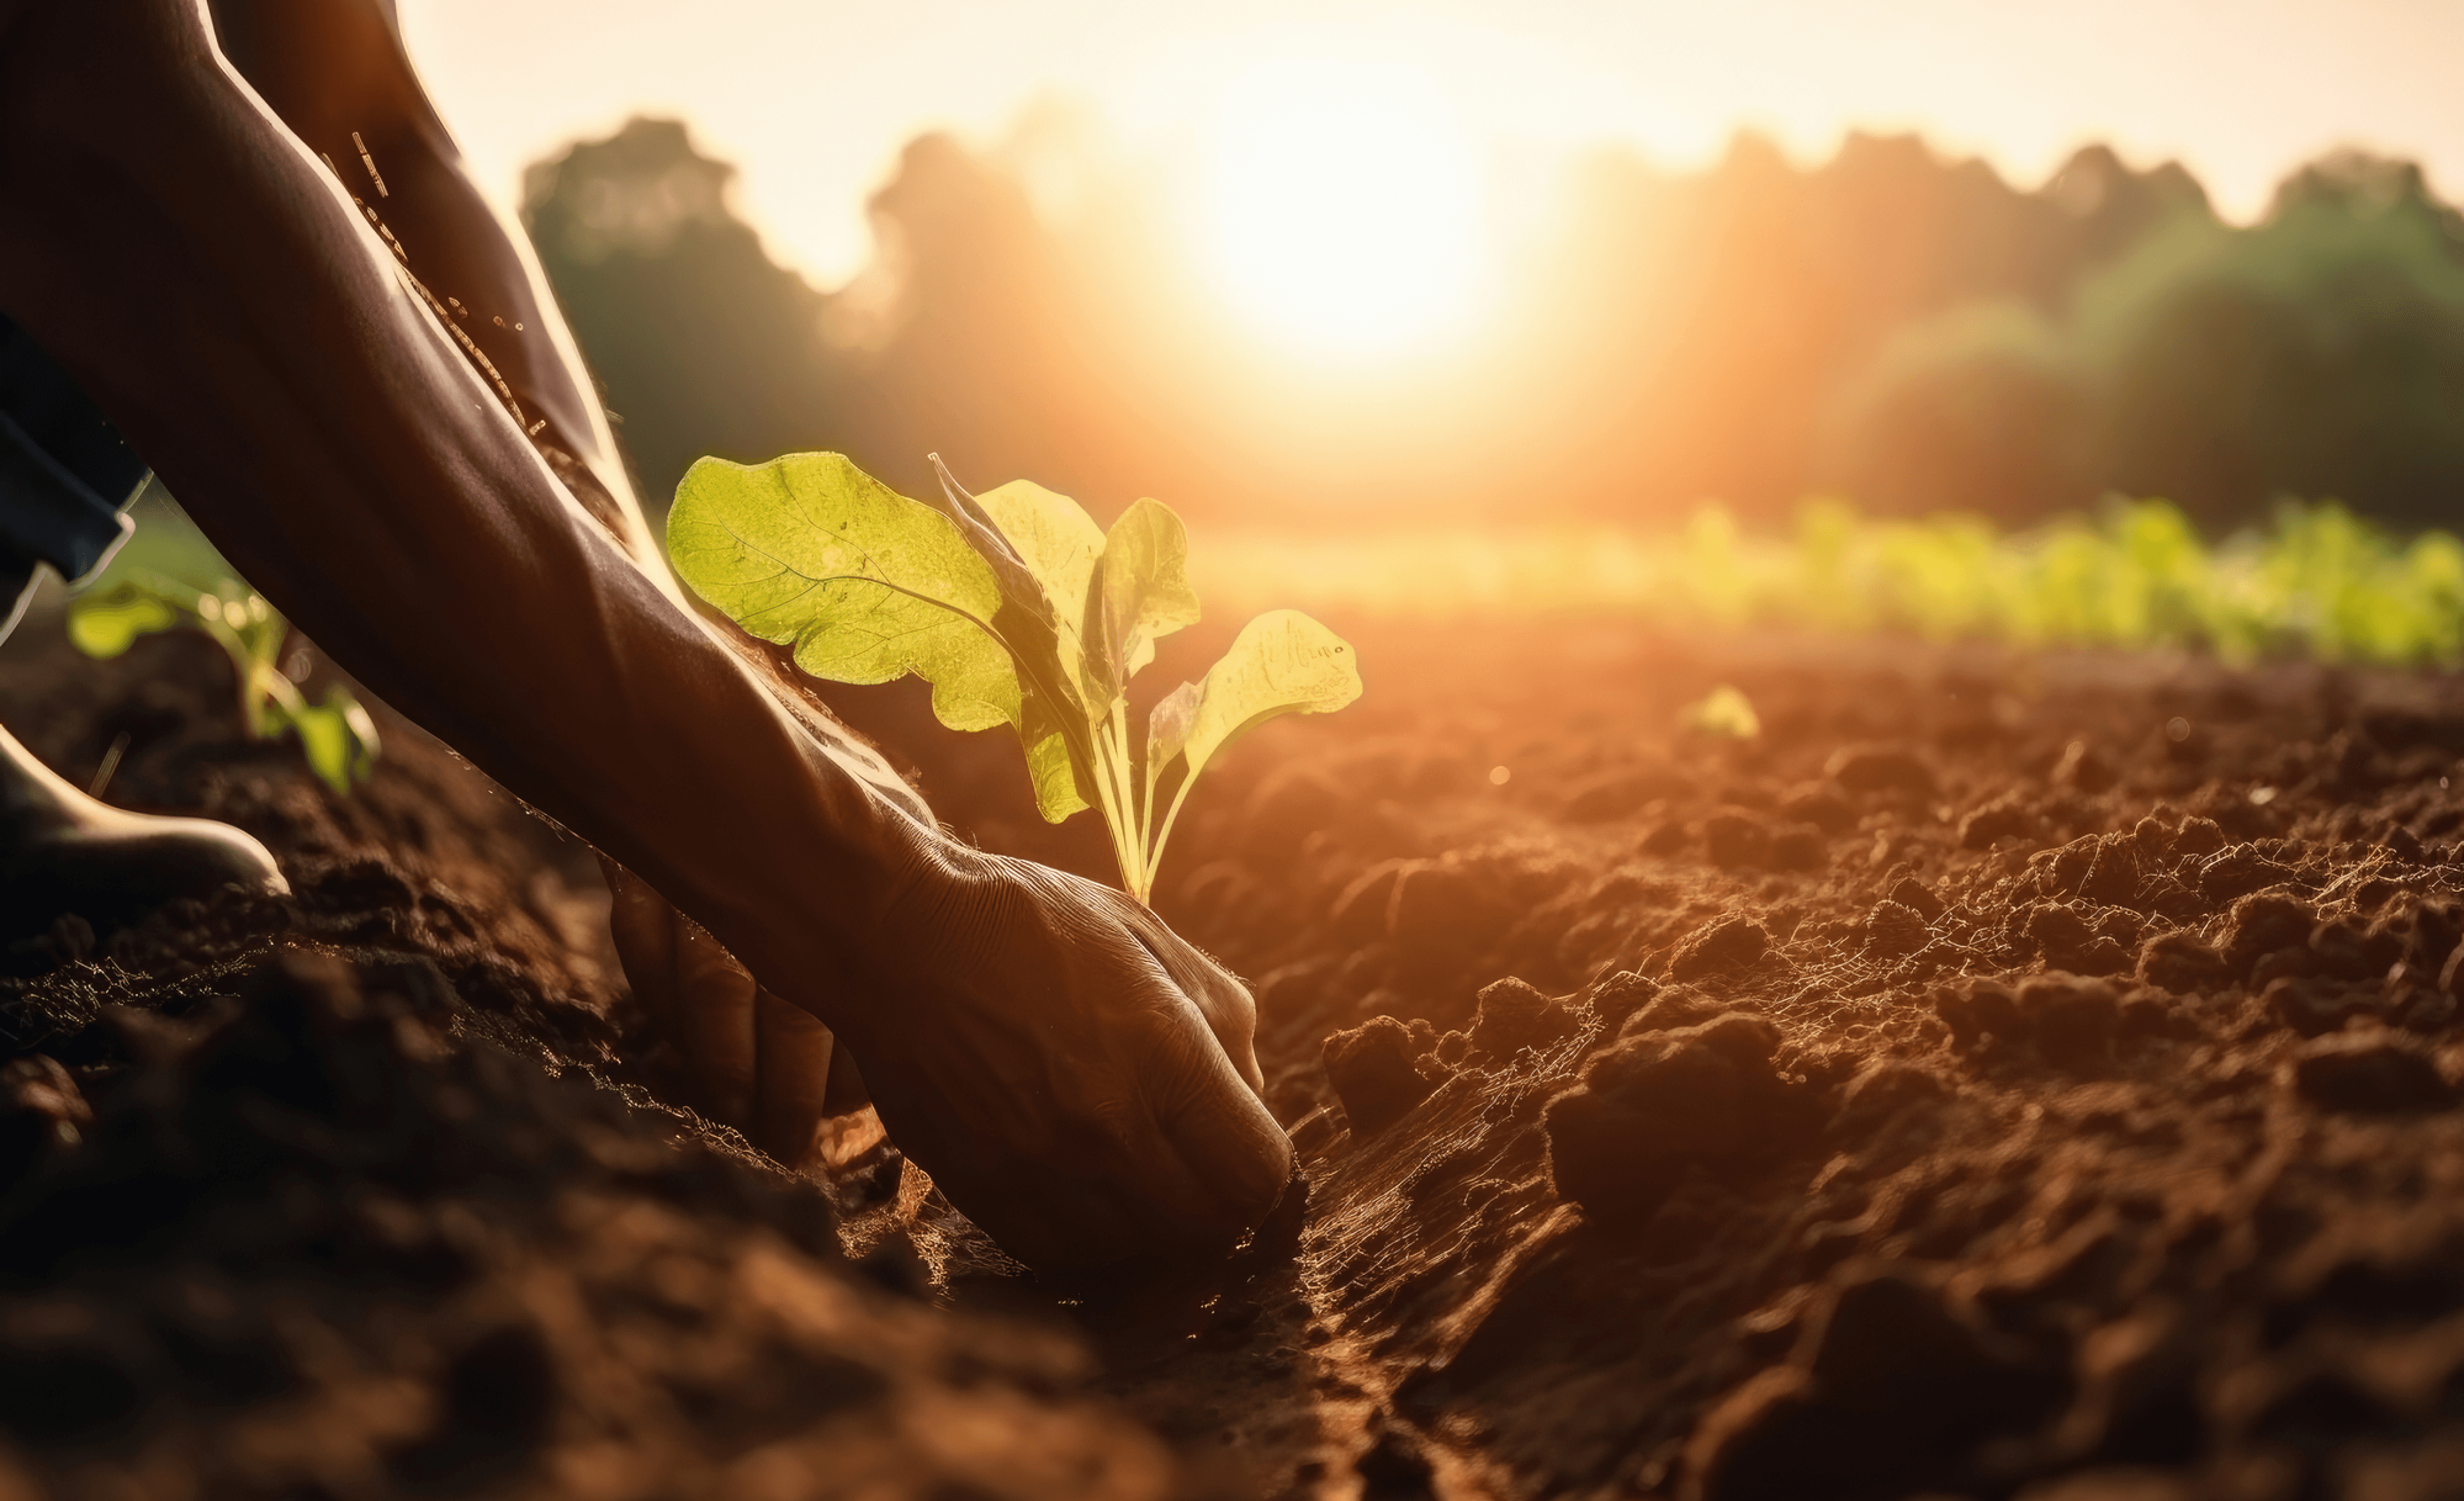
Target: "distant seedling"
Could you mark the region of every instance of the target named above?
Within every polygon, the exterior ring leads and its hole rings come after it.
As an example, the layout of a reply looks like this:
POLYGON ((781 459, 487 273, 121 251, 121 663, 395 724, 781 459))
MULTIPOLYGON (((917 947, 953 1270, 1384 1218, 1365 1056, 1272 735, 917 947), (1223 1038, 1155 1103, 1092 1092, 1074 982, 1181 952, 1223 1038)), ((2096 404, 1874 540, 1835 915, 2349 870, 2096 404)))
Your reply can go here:
POLYGON ((1153 705, 1141 742, 1129 730, 1128 682, 1153 659, 1155 640, 1199 620, 1199 601, 1186 577, 1187 539, 1181 520, 1161 502, 1140 498, 1105 534, 1073 500, 1023 480, 970 496, 934 456, 943 494, 939 508, 899 496, 835 453, 791 454, 753 468, 704 457, 683 478, 668 524, 668 551, 682 581, 753 636, 792 647, 796 664, 818 678, 869 685, 914 673, 932 683, 935 715, 951 729, 982 730, 1006 722, 1018 732, 1042 816, 1056 824, 1088 806, 1101 809, 1128 894, 1147 903, 1173 827, 1199 770, 1233 738, 1280 714, 1332 712, 1362 693, 1353 649, 1307 614, 1280 609, 1252 618, 1202 680, 1183 683, 1153 705))
POLYGON ((134 571, 113 586, 77 597, 68 606, 67 628, 71 642, 89 656, 105 660, 121 654, 142 635, 181 628, 201 630, 224 649, 234 668, 241 717, 250 739, 276 739, 286 728, 296 733, 310 768, 340 794, 370 776, 382 746, 372 717, 346 689, 331 686, 321 705, 310 703, 278 664, 290 632, 287 621, 261 597, 228 578, 208 592, 155 574, 134 571))
POLYGON ((1695 733, 1712 737, 1744 739, 1756 739, 1762 731, 1760 718, 1749 698, 1740 690, 1729 684, 1720 684, 1704 698, 1685 707, 1680 717, 1683 725, 1695 733))

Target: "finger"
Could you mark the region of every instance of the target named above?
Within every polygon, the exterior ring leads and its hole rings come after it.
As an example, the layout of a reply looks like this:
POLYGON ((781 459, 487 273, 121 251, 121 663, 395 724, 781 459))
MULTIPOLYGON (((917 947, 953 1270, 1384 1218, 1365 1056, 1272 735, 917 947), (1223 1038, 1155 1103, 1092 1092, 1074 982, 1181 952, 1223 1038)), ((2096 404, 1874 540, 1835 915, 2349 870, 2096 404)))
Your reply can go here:
POLYGON ((755 981, 725 948, 688 917, 675 919, 676 970, 679 1004, 675 1038, 708 1113, 715 1119, 741 1128, 750 1128, 756 1085, 755 981))
POLYGON ((1263 1099, 1265 1081, 1254 1048, 1256 1007, 1248 989, 1225 973, 1210 1004, 1199 1002, 1200 1009, 1234 1070, 1254 1094, 1263 1099))
POLYGON ((1066 1143, 1061 1159, 1100 1174, 1127 1218, 1144 1225, 1150 1247, 1129 1247, 1116 1254, 1158 1247, 1226 1248, 1271 1209, 1290 1173, 1290 1144, 1198 1019, 1182 1008, 1153 1046, 1143 1050, 1133 1076, 1140 1096, 1133 1107, 1104 1111, 1098 1119, 1082 1126, 1080 1142, 1066 1143))
POLYGON ((1252 1093, 1263 1097, 1265 1079, 1254 1049, 1256 1004, 1247 988, 1228 972, 1199 955, 1191 972, 1175 976, 1199 1010, 1233 1070, 1252 1093))
POLYGON ((1100 1267, 1154 1252, 1162 1246, 1146 1207, 1112 1181, 1054 1172, 1045 1165, 1015 1160, 971 1171, 933 1166, 916 1158, 951 1200, 1005 1252, 1040 1271, 1055 1271, 1100 1267))
POLYGON ((1177 1097, 1159 1102, 1158 1118, 1163 1133, 1191 1181, 1201 1187, 1207 1199, 1207 1231, 1228 1241, 1256 1226, 1273 1208, 1290 1181, 1296 1159, 1290 1141, 1255 1093, 1221 1055, 1209 1055, 1191 1062, 1201 1076, 1177 1097))
MULTIPOLYGON (((1065 1115, 1053 1114, 1060 1101, 1045 1099, 1032 1122, 991 1128, 979 1111, 958 1127, 947 1078, 915 1075, 899 1057, 883 1057, 867 1065, 875 1101, 891 1137, 1001 1248, 1040 1270, 1098 1266, 1204 1239, 1225 1216, 1169 1143, 1139 1096, 1118 1096, 1100 1102, 1074 1097, 1065 1115)), ((1184 1015, 1181 1037, 1170 1040, 1176 1051, 1220 1056, 1195 1019, 1184 1015)), ((1142 1068, 1171 1072, 1167 1060, 1153 1047, 1135 1049, 1142 1068)), ((1001 1085, 969 1093, 977 1105, 991 1103, 1001 1085)))
MULTIPOLYGON (((1228 1239, 1224 1203, 1214 1185, 1178 1152, 1147 1100, 1108 1114, 1080 1134, 1075 1150, 1067 1150, 1059 1159, 1097 1176, 1089 1190, 1117 1202, 1125 1218, 1144 1227, 1146 1240, 1155 1245, 1195 1245, 1228 1239)), ((1215 1054, 1210 1039, 1191 1037, 1189 1050, 1215 1054)), ((1151 1247, 1129 1245, 1116 1253, 1125 1255, 1151 1247)), ((1221 1058, 1211 1060, 1221 1070, 1221 1058)))
POLYGON ((757 990, 755 1008, 755 1072, 754 1137, 757 1145, 787 1167, 801 1166, 812 1154, 823 1118, 832 1071, 834 1039, 828 1028, 811 1015, 763 990, 757 990))
POLYGON ((870 1105, 870 1093, 851 1049, 840 1045, 834 1048, 831 1056, 824 1110, 826 1116, 846 1115, 861 1110, 870 1105))
POLYGON ((1155 965, 1154 979, 1180 994, 1155 1020, 1159 1030, 1141 1050, 1133 1074, 1140 1095, 1134 1120, 1125 1119, 1113 1143, 1114 1182, 1123 1190, 1133 1215, 1147 1222, 1159 1242, 1226 1247, 1270 1210, 1288 1174, 1291 1148, 1258 1098, 1264 1083, 1253 1049, 1255 1004, 1238 980, 1146 913, 1128 926, 1155 965))
POLYGON ((1176 986, 1192 1000, 1232 1066, 1253 1093, 1263 1096, 1265 1080, 1254 1050, 1256 1004, 1245 986, 1220 964, 1175 934, 1150 914, 1143 914, 1143 922, 1132 924, 1132 933, 1176 986))
POLYGON ((610 934, 629 985, 660 1035, 675 1043, 679 1003, 676 986, 674 934, 675 911, 644 881, 603 854, 599 862, 611 893, 610 934))

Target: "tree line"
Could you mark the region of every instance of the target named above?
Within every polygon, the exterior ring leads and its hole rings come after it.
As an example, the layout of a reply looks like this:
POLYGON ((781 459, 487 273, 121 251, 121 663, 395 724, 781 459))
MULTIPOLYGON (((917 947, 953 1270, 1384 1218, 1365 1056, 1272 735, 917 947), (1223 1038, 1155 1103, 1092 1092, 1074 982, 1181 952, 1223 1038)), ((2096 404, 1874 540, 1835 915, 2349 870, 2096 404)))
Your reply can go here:
POLYGON ((531 168, 523 216, 651 497, 705 452, 753 461, 795 449, 832 448, 913 493, 935 450, 973 483, 1030 475, 1108 514, 1149 493, 1201 519, 1363 524, 1398 520, 1655 519, 1716 498, 1747 518, 1783 518, 1810 496, 1842 496, 1873 514, 1968 511, 2020 524, 2120 495, 2170 497, 2213 532, 2258 520, 2279 497, 2336 498, 2394 527, 2450 524, 2464 503, 2464 221, 2409 163, 2343 152, 2295 170, 2256 224, 2228 225, 2178 164, 2138 168, 2090 145, 2038 188, 2016 188, 1981 162, 1945 159, 1914 137, 1851 136, 1830 161, 1802 168, 1749 134, 1705 170, 1673 173, 1614 149, 1579 163, 1558 216, 1506 271, 1502 307, 1459 346, 1374 367, 1311 366, 1257 339, 1211 298, 1154 184, 1087 168, 1067 213, 1038 205, 1035 159, 932 134, 912 142, 871 204, 876 260, 846 287, 822 291, 773 260, 728 203, 732 168, 700 153, 677 121, 642 119, 531 168))

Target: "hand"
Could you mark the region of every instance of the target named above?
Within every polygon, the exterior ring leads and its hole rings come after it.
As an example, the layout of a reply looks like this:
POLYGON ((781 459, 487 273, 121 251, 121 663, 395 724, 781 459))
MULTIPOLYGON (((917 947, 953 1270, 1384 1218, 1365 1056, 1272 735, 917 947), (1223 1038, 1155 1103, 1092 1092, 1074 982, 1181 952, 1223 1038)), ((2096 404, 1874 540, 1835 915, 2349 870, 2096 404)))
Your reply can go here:
POLYGON ((922 875, 898 894, 857 973, 873 993, 838 1012, 891 1137, 1006 1250, 1037 1268, 1089 1266, 1168 1249, 1223 1250, 1265 1217, 1290 1181, 1293 1149, 1258 1096, 1264 1083, 1253 1052, 1254 1001, 1236 979, 1121 893, 1047 869, 943 843, 922 875))
POLYGON ((824 1118, 863 1108, 863 1086, 850 1059, 821 1022, 765 990, 717 941, 632 873, 603 856, 601 863, 613 897, 609 928, 628 981, 661 1036, 680 1054, 693 1089, 693 1104, 709 1117, 743 1132, 756 1146, 791 1169, 804 1166, 817 1155, 817 1135, 824 1118))

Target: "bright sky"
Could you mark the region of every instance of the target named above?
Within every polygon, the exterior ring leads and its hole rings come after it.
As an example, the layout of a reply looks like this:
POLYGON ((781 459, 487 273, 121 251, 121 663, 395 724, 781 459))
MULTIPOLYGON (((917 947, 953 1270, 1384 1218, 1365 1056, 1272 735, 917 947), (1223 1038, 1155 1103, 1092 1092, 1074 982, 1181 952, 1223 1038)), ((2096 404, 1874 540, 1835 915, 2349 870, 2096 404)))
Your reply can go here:
POLYGON ((2232 215, 2255 214, 2284 169, 2333 145, 2364 145, 2422 160, 2449 198, 2464 196, 2464 0, 1247 0, 1237 6, 1166 0, 400 0, 412 53, 486 186, 512 200, 522 166, 579 135, 605 133, 637 111, 686 117, 705 148, 743 168, 743 207, 781 254, 829 285, 857 270, 869 249, 861 205, 905 141, 931 127, 995 139, 1031 100, 1056 93, 1088 102, 1133 151, 1162 154, 1194 144, 1234 83, 1294 58, 1331 57, 1426 74, 1492 163, 1528 163, 1557 146, 1624 141, 1675 166, 1700 164, 1742 123, 1761 126, 1807 161, 1825 153, 1847 128, 1921 129, 1941 147, 1980 154, 2032 185, 2079 143, 2102 138, 2136 163, 2183 158, 2232 215))

